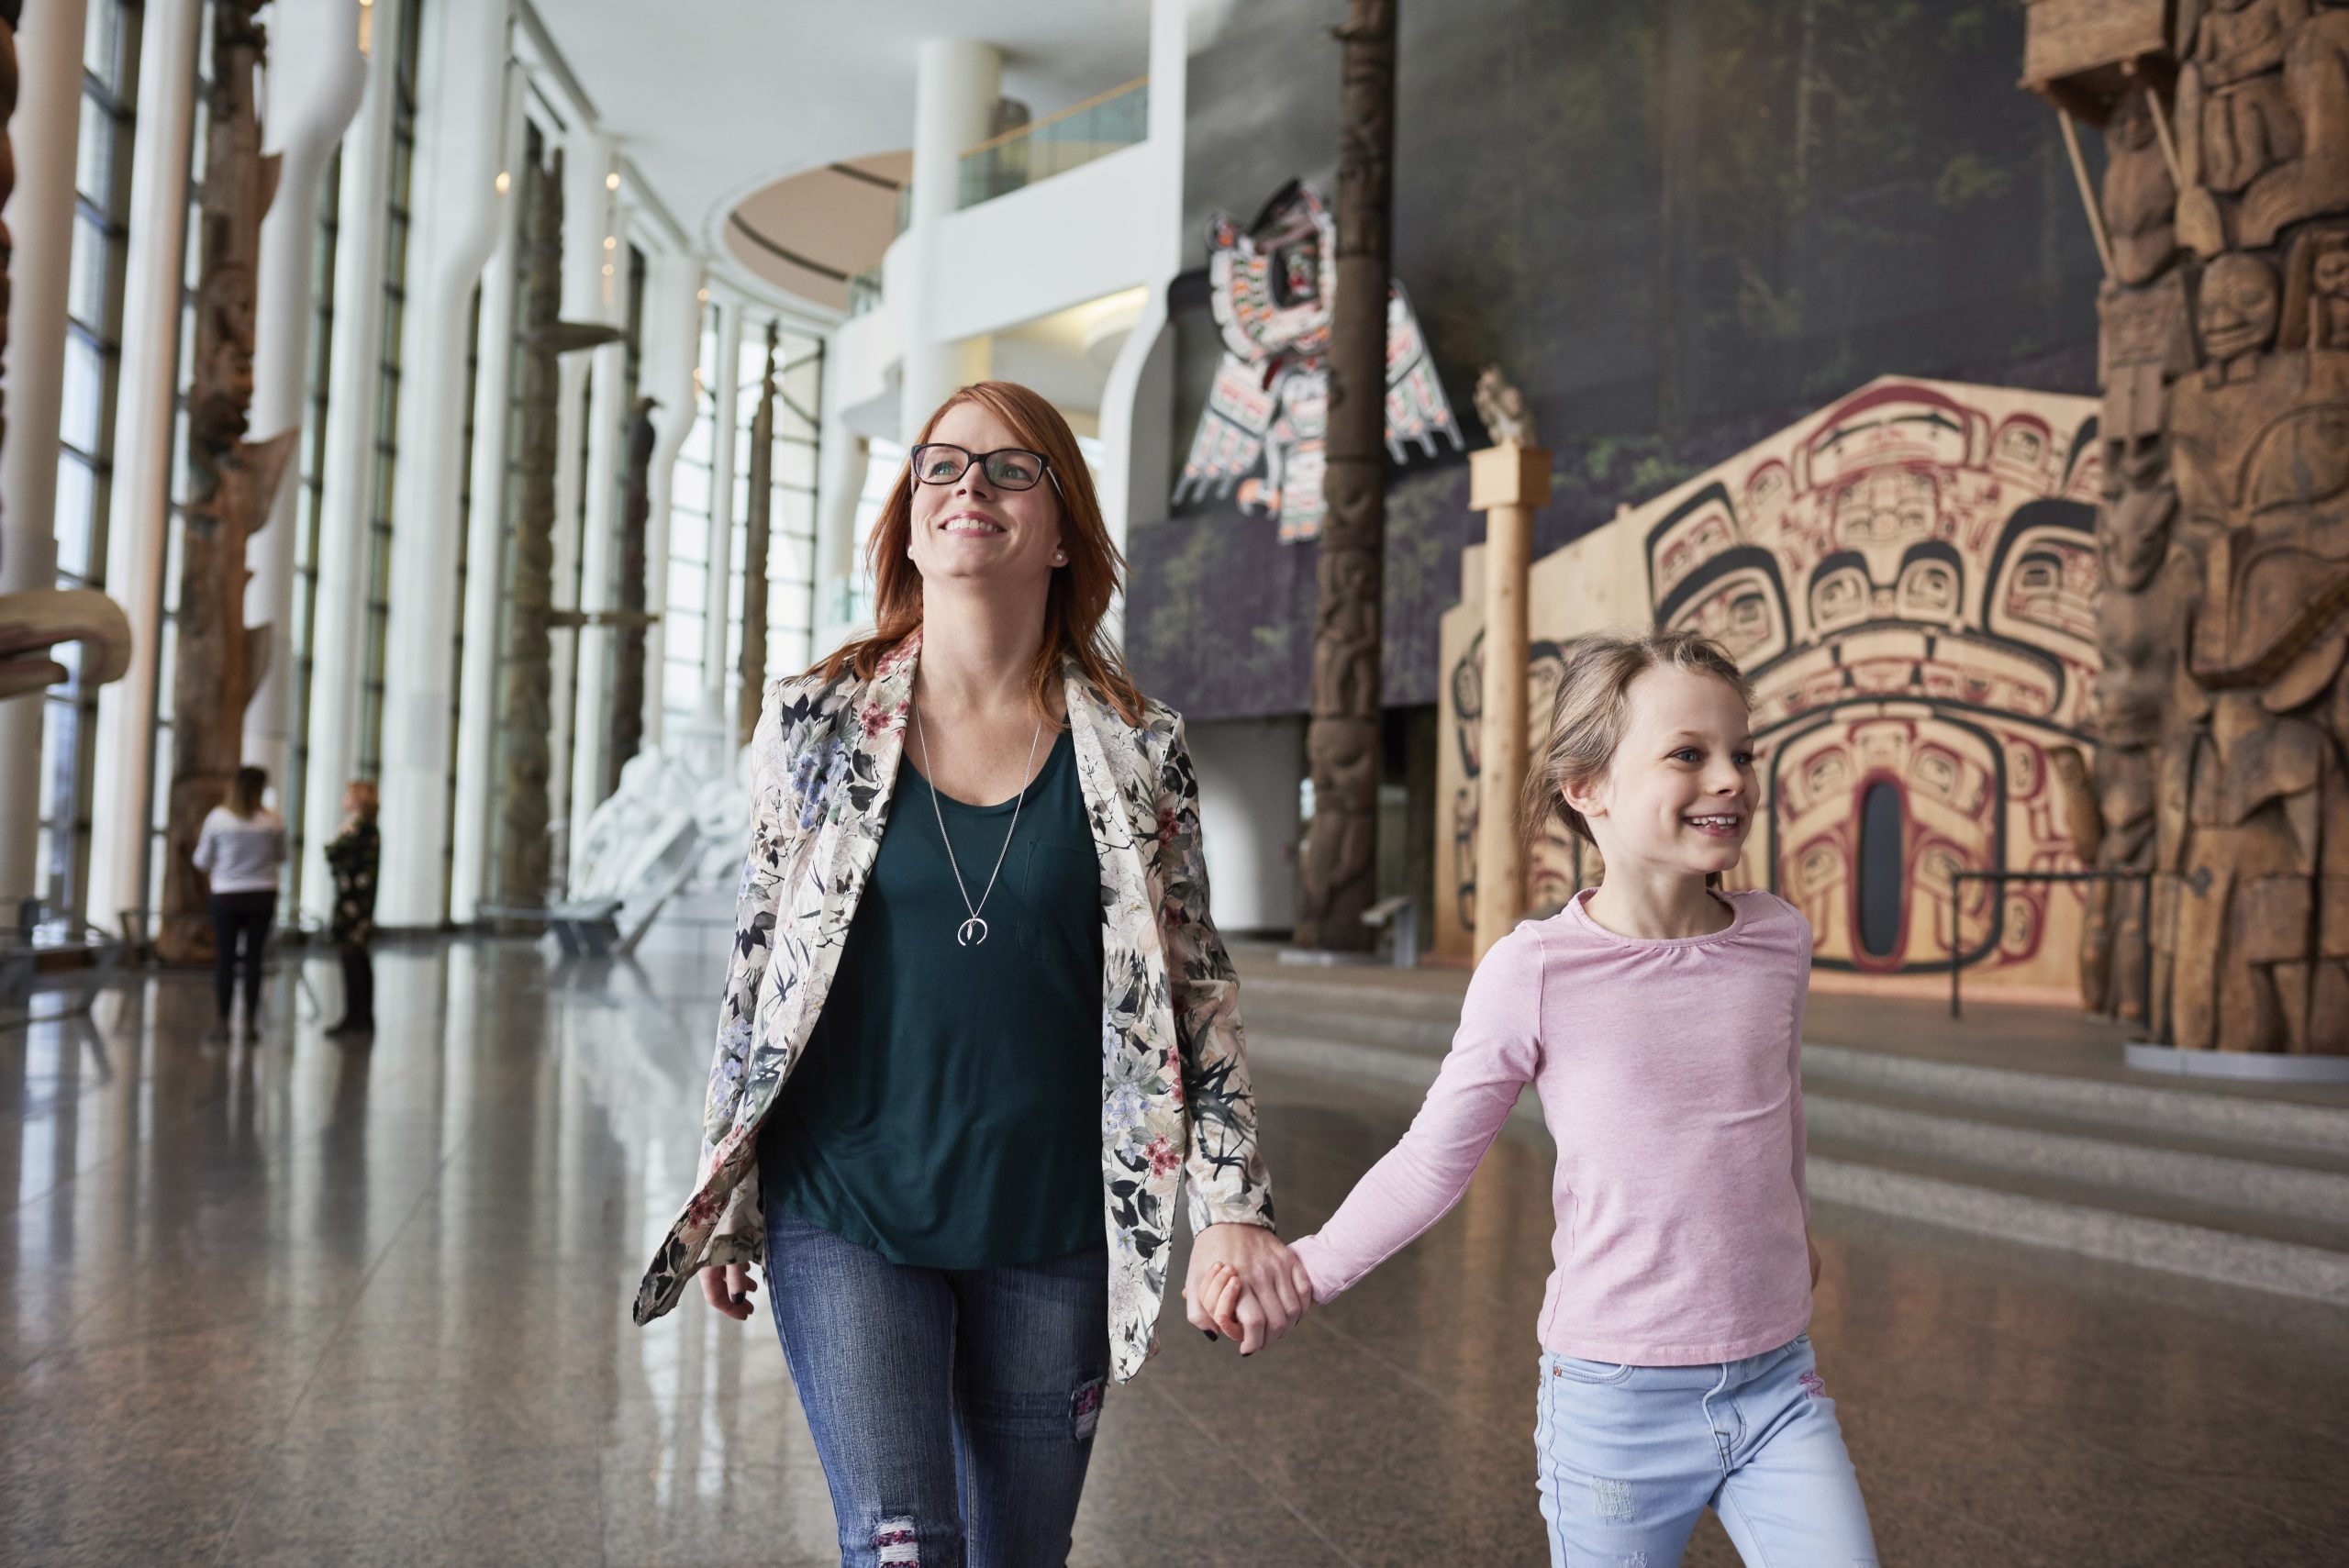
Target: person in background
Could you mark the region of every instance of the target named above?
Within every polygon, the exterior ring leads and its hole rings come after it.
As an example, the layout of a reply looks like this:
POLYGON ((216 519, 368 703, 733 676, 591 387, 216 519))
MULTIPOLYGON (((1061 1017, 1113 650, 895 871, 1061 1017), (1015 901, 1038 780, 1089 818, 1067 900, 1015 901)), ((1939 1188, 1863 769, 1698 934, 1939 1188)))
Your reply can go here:
POLYGON ((214 1039, 225 1039, 230 1028, 237 967, 242 954, 245 1037, 258 1038, 262 961, 275 906, 280 871, 287 854, 283 819, 262 804, 269 784, 266 772, 248 765, 237 771, 225 803, 210 811, 202 825, 193 862, 207 879, 216 940, 215 987, 218 1023, 214 1039))
POLYGON ((343 978, 344 1017, 326 1032, 340 1037, 373 1033, 373 970, 367 943, 372 936, 380 850, 377 826, 378 795, 374 784, 356 779, 347 785, 343 801, 347 816, 336 838, 323 851, 336 887, 328 934, 337 951, 343 978))

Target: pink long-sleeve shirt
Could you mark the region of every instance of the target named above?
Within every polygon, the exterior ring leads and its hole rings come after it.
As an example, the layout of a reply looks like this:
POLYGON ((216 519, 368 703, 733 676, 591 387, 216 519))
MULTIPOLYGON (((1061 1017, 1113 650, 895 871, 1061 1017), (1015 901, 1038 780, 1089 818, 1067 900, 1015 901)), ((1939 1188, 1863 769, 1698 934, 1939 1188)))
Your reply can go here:
POLYGON ((1786 1343, 1804 1329, 1810 1313, 1799 1035, 1811 955, 1811 928, 1794 906, 1758 889, 1726 894, 1733 922, 1713 935, 1654 940, 1618 936, 1590 918, 1581 893, 1553 918, 1522 923, 1491 950, 1473 975, 1453 1047, 1411 1129, 1361 1181, 1321 1231, 1294 1243, 1320 1302, 1330 1300, 1435 1223, 1457 1203, 1526 1083, 1533 1083, 1558 1151, 1552 1188, 1557 1225, 1538 1337, 1550 1352, 1613 1362, 1680 1365, 1741 1359, 1786 1343))

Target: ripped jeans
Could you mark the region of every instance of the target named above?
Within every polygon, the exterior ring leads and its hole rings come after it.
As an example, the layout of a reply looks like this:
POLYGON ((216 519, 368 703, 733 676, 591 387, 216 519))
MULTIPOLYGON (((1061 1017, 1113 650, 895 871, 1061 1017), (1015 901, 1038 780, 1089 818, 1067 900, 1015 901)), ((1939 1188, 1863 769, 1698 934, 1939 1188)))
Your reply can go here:
POLYGON ((1035 1264, 958 1272, 902 1266, 792 1215, 779 1203, 768 1206, 766 1251, 772 1310, 832 1498, 843 1568, 1030 1568, 1066 1562, 1108 1371, 1107 1250, 1098 1248, 1035 1264))
POLYGON ((1748 1568, 1877 1568, 1865 1506, 1807 1333, 1778 1349, 1731 1362, 1677 1366, 1620 1365, 1547 1353, 1542 1357, 1537 1432, 1541 1508, 1548 1527, 1552 1568, 1675 1568, 1702 1511, 1711 1506, 1748 1568))

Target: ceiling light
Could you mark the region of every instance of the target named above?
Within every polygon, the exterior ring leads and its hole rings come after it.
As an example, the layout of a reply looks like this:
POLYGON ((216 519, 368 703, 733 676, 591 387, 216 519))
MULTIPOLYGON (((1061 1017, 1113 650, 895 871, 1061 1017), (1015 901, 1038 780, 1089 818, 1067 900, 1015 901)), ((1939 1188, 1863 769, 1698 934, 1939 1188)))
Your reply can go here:
POLYGON ((495 183, 496 192, 501 195, 507 194, 510 187, 511 180, 510 172, 500 171, 496 176, 495 183))
POLYGON ((603 241, 604 248, 608 251, 617 249, 617 237, 607 235, 603 241))
POLYGON ((697 302, 707 303, 710 296, 709 291, 706 286, 697 290, 697 302))
POLYGON ((607 173, 605 183, 607 191, 618 191, 621 182, 621 176, 616 170, 607 173))

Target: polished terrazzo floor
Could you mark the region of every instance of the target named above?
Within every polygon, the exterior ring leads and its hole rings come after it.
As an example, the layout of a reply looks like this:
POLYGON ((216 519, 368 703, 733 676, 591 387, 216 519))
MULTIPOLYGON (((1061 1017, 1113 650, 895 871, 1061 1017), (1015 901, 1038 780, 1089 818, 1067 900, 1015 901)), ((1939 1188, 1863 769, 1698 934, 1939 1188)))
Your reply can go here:
MULTIPOLYGON (((0 1171, 17 1173, 0 1253, 0 1563, 783 1564, 835 1561, 827 1496, 765 1312, 740 1327, 691 1308, 640 1331, 625 1310, 641 1263, 689 1180, 722 930, 679 930, 640 963, 558 973, 525 942, 469 940, 386 951, 378 962, 383 1034, 371 1051, 329 1042, 288 964, 260 1045, 205 1046, 206 984, 177 975, 103 995, 90 1020, 0 1031, 0 1171)), ((1826 1262, 1814 1336, 1870 1499, 1886 1564, 2338 1564, 2349 1561, 2349 1315, 1821 1207, 1816 1227, 1826 1262)), ((1546 1268, 1546 1150, 1512 1133, 1498 1143, 1463 1206, 1414 1248, 1271 1351, 1246 1363, 1169 1318, 1163 1355, 1110 1400, 1072 1561, 1084 1564, 1538 1564, 1547 1562, 1531 1485, 1532 1325, 1546 1268)), ((1313 1227, 1408 1120, 1412 1102, 1321 1077, 1261 1073, 1264 1130, 1286 1231, 1313 1227)), ((1735 1562, 1709 1520, 1688 1562, 1735 1562)))

